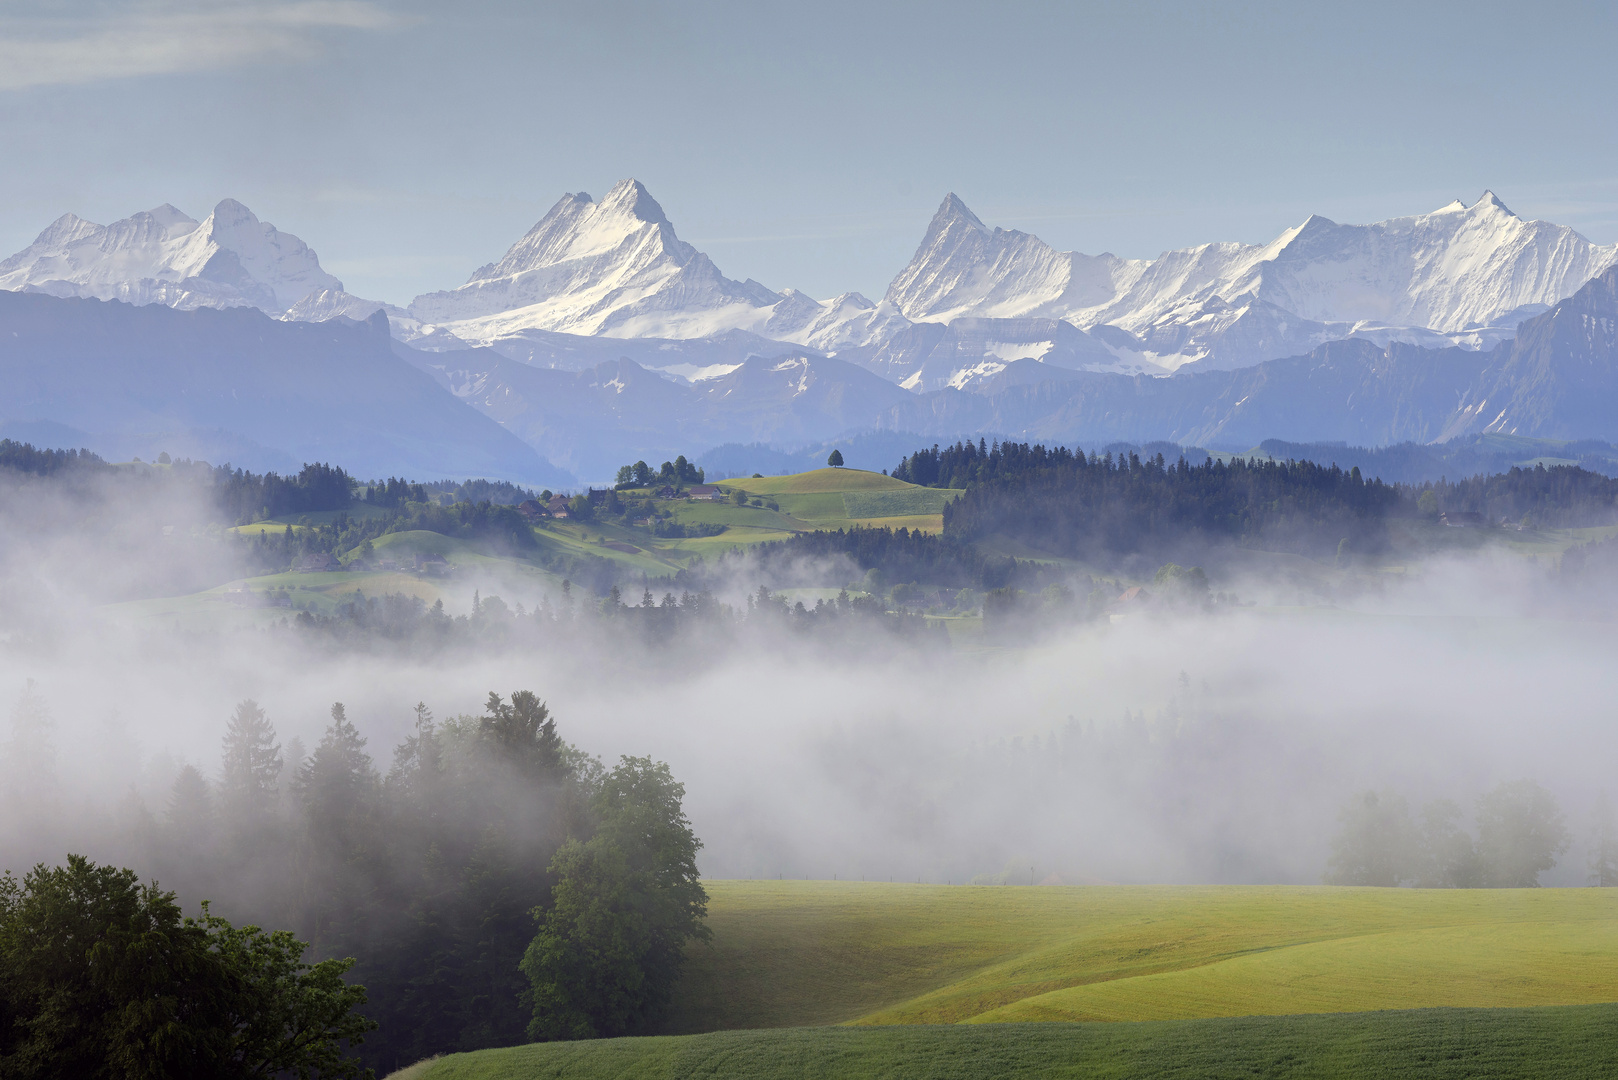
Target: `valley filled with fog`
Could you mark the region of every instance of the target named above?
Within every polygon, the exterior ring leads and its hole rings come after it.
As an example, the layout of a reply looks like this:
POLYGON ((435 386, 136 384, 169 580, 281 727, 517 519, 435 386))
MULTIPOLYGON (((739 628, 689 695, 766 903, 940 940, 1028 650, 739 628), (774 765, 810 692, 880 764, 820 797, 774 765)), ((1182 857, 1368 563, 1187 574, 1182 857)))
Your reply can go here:
MULTIPOLYGON (((13 871, 71 849, 118 861, 118 822, 138 813, 164 823, 182 767, 217 776, 226 721, 244 698, 263 707, 283 747, 317 745, 334 702, 341 702, 383 773, 423 702, 441 719, 478 715, 488 694, 531 690, 548 703, 561 739, 610 763, 623 753, 665 760, 684 785, 705 876, 973 881, 1314 883, 1322 878, 1340 809, 1361 790, 1399 791, 1415 805, 1446 797, 1465 807, 1498 783, 1531 777, 1553 793, 1567 813, 1575 844, 1545 882, 1582 884, 1589 816, 1618 756, 1605 705, 1614 693, 1614 623, 1575 603, 1549 565, 1493 548, 1430 557, 1403 574, 1325 598, 1229 552, 1209 551, 1212 588, 1251 600, 1202 608, 1110 608, 1088 618, 1040 621, 996 641, 884 634, 856 625, 812 635, 747 600, 761 582, 743 562, 714 595, 735 614, 722 632, 697 623, 670 642, 600 618, 601 596, 582 594, 575 611, 543 577, 529 581, 528 607, 546 602, 547 628, 534 629, 502 604, 500 627, 432 649, 303 633, 284 622, 211 628, 111 615, 143 587, 177 594, 234 574, 229 552, 206 533, 206 507, 97 492, 89 501, 47 497, 7 502, 0 687, 7 696, 5 862, 13 871)), ((472 577, 453 583, 452 617, 511 582, 472 577)), ((794 571, 836 587, 860 571, 828 560, 794 571)))

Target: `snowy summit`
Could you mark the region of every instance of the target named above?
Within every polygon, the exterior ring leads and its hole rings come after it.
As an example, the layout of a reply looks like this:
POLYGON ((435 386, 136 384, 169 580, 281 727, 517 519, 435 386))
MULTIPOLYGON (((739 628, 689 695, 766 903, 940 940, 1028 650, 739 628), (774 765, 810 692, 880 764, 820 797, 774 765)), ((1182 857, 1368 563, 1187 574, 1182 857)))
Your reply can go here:
POLYGON ((258 219, 245 205, 225 198, 202 223, 166 204, 103 227, 68 213, 46 228, 29 247, 0 263, 0 288, 15 291, 38 291, 57 296, 123 300, 137 305, 154 303, 179 308, 253 306, 278 315, 315 291, 342 291, 342 282, 321 269, 317 255, 300 239, 258 219))

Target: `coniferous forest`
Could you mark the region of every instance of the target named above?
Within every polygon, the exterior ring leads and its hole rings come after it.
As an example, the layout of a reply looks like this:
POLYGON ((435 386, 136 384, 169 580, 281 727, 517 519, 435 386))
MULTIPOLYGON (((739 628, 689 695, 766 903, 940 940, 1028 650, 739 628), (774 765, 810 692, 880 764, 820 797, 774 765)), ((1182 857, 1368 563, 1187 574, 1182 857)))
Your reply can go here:
MULTIPOLYGON (((100 837, 173 894, 210 900, 210 912, 233 923, 285 930, 340 967, 316 971, 364 989, 349 1002, 365 1023, 337 1028, 356 1059, 384 1072, 430 1055, 542 1039, 619 1035, 654 1029, 680 971, 686 941, 703 937, 705 900, 694 860, 700 846, 681 809, 683 789, 663 764, 631 757, 608 766, 565 744, 548 709, 531 691, 490 694, 483 714, 436 721, 428 706, 418 705, 408 737, 377 755, 340 704, 333 704, 324 734, 312 748, 279 739, 272 719, 252 700, 241 701, 223 726, 217 772, 182 767, 164 806, 126 802, 100 837)), ((40 1004, 10 999, 0 1030, 0 1060, 11 1062, 30 1045, 43 1062, 64 1061, 60 1038, 28 1018, 40 1004)), ((52 875, 41 870, 26 897, 0 889, 0 968, 29 960, 22 938, 33 893, 45 893, 52 875)), ((3 802, 8 817, 32 820, 43 838, 55 831, 48 788, 11 791, 3 802)))

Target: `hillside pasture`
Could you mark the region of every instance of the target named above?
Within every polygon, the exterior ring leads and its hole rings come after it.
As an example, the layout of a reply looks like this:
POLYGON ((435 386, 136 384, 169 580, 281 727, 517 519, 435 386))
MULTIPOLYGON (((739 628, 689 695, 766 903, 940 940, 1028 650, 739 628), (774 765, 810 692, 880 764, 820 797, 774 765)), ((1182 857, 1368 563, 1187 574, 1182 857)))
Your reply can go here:
POLYGON ((1476 1011, 1454 1009, 1133 1023, 956 1025, 877 1028, 803 1028, 540 1044, 451 1055, 397 1073, 393 1080, 749 1080, 1147 1080, 1472 1080, 1491 1076, 1519 1080, 1592 1080, 1618 1075, 1618 1005, 1476 1011))
MULTIPOLYGON (((724 481, 721 486, 726 490, 737 489, 772 500, 779 507, 783 526, 793 531, 845 529, 857 526, 919 529, 931 532, 941 531, 943 506, 960 495, 960 491, 919 487, 885 475, 857 470, 827 468, 797 475, 724 481)), ((710 504, 718 515, 726 512, 719 504, 710 504)))
POLYGON ((961 493, 950 489, 912 487, 904 490, 846 491, 841 496, 845 514, 851 519, 870 519, 925 515, 941 515, 945 506, 961 493))
POLYGON ((673 1032, 847 1023, 870 1025, 1051 1020, 1143 1020, 1427 1007, 1580 1004, 1618 1001, 1618 889, 1414 890, 1307 887, 1102 886, 993 887, 844 882, 711 882, 712 944, 694 948, 668 1029, 673 1032))
POLYGON ((825 468, 792 475, 755 478, 737 478, 718 482, 726 490, 739 488, 752 494, 773 495, 879 490, 904 490, 915 486, 881 473, 847 468, 825 468))

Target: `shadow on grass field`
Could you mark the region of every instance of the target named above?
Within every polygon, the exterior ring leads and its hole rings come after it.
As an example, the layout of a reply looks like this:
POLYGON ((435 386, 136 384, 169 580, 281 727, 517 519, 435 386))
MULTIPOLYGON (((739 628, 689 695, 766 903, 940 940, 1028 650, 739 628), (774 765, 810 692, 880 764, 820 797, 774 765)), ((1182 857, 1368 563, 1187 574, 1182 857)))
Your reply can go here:
POLYGON ((1530 1080, 1577 1080, 1618 1076, 1618 1005, 1522 1009, 1440 1009, 1396 1012, 1102 1024, 1029 1024, 789 1029, 535 1045, 448 1056, 427 1065, 410 1080, 666 1080, 700 1077, 710 1080, 1009 1080, 1026 1077, 1137 1080, 1339 1080, 1472 1080, 1485 1077, 1530 1080))
POLYGON ((1264 886, 981 887, 847 882, 709 881, 712 944, 693 947, 667 1031, 673 1033, 845 1023, 884 1025, 1068 1020, 1115 1021, 1421 1008, 1568 1005, 1618 1001, 1618 889, 1431 890, 1264 886))

